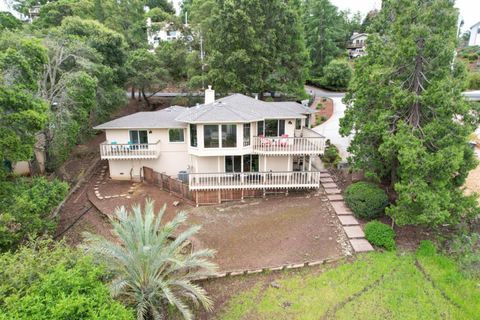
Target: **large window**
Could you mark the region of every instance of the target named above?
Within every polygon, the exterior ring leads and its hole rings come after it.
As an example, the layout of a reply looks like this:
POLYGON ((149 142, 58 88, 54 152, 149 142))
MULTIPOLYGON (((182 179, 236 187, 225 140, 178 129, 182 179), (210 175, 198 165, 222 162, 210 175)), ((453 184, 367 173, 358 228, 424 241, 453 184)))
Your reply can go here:
POLYGON ((196 147, 198 146, 197 135, 197 125, 195 124, 190 124, 190 144, 192 147, 196 147))
POLYGON ((243 146, 250 146, 250 123, 245 123, 243 126, 243 146))
POLYGON ((237 146, 237 142, 236 125, 234 124, 228 124, 220 126, 222 127, 222 148, 234 148, 237 146))
POLYGON ((169 142, 184 142, 184 129, 178 128, 174 128, 176 129, 169 129, 169 142))
POLYGON ((257 132, 259 136, 263 135, 267 137, 271 137, 282 136, 285 132, 285 120, 267 119, 263 121, 258 122, 258 128, 257 132))
POLYGON ((130 138, 130 143, 135 144, 147 144, 148 142, 148 134, 146 130, 132 130, 129 132, 130 138))
POLYGON ((241 166, 242 156, 225 156, 225 172, 241 172, 241 166))
POLYGON ((219 126, 217 125, 204 125, 204 147, 207 148, 218 148, 219 146, 219 126))

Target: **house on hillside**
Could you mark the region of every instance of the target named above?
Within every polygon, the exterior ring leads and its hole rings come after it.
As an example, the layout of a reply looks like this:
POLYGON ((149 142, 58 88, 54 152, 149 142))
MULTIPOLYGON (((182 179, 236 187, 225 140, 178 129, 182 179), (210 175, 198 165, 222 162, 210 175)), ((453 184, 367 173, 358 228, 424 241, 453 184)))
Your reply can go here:
POLYGON ((180 39, 182 35, 181 31, 177 28, 175 24, 171 22, 162 22, 160 23, 152 22, 150 17, 147 20, 147 39, 148 43, 151 48, 156 49, 161 41, 170 41, 180 39))
POLYGON ((366 53, 365 49, 366 45, 366 41, 368 37, 368 33, 360 33, 354 32, 350 39, 349 43, 347 45, 347 49, 349 53, 350 58, 356 58, 365 55, 366 53))
POLYGON ((240 94, 235 94, 216 100, 214 91, 210 87, 205 91, 205 104, 188 108, 176 106, 153 112, 141 112, 130 115, 99 125, 93 129, 106 131, 106 141, 100 145, 101 158, 109 161, 110 178, 122 180, 142 180, 146 168, 184 181, 199 203, 201 198, 212 197, 221 201, 225 199, 225 191, 236 191, 234 198, 239 199, 247 195, 255 195, 275 190, 284 190, 303 188, 319 188, 320 172, 314 170, 313 161, 325 151, 325 138, 310 129, 311 117, 315 111, 296 102, 266 102, 240 94))
POLYGON ((480 21, 479 21, 470 28, 470 36, 468 45, 471 46, 480 46, 480 21))

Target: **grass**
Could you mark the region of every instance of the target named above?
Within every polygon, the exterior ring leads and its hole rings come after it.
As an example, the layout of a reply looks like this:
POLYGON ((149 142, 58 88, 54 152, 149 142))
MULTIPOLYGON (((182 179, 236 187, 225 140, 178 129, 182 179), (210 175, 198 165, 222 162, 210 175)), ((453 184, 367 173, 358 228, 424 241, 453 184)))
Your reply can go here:
POLYGON ((426 256, 409 253, 401 255, 394 253, 372 253, 359 257, 354 263, 345 263, 335 268, 331 268, 320 274, 302 273, 293 275, 289 274, 277 281, 281 288, 273 288, 267 283, 259 283, 251 289, 236 295, 229 302, 224 312, 219 315, 218 319, 373 319, 478 319, 480 312, 480 281, 467 278, 459 272, 454 262, 447 258, 436 254, 426 256))

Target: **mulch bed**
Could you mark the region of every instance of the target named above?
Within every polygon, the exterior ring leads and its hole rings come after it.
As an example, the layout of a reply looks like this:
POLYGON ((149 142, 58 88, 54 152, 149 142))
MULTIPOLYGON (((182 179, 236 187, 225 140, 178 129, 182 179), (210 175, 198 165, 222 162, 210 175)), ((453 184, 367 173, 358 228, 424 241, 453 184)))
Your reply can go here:
POLYGON ((314 124, 316 125, 317 121, 317 119, 323 116, 325 119, 323 122, 328 120, 333 114, 333 100, 329 98, 316 98, 314 102, 312 103, 311 108, 317 111, 315 114, 314 124), (321 106, 321 108, 317 109, 318 106, 321 106))

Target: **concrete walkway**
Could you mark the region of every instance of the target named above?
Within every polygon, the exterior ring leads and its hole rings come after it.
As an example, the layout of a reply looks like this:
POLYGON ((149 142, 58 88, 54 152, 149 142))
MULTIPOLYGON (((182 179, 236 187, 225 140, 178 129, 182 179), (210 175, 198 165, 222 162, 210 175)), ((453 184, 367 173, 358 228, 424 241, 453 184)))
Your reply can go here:
POLYGON ((325 170, 321 172, 320 180, 321 178, 321 183, 334 210, 352 247, 356 253, 372 251, 374 250, 371 244, 365 239, 365 235, 357 219, 353 215, 352 211, 347 206, 344 201, 341 191, 333 180, 328 172, 325 170))

